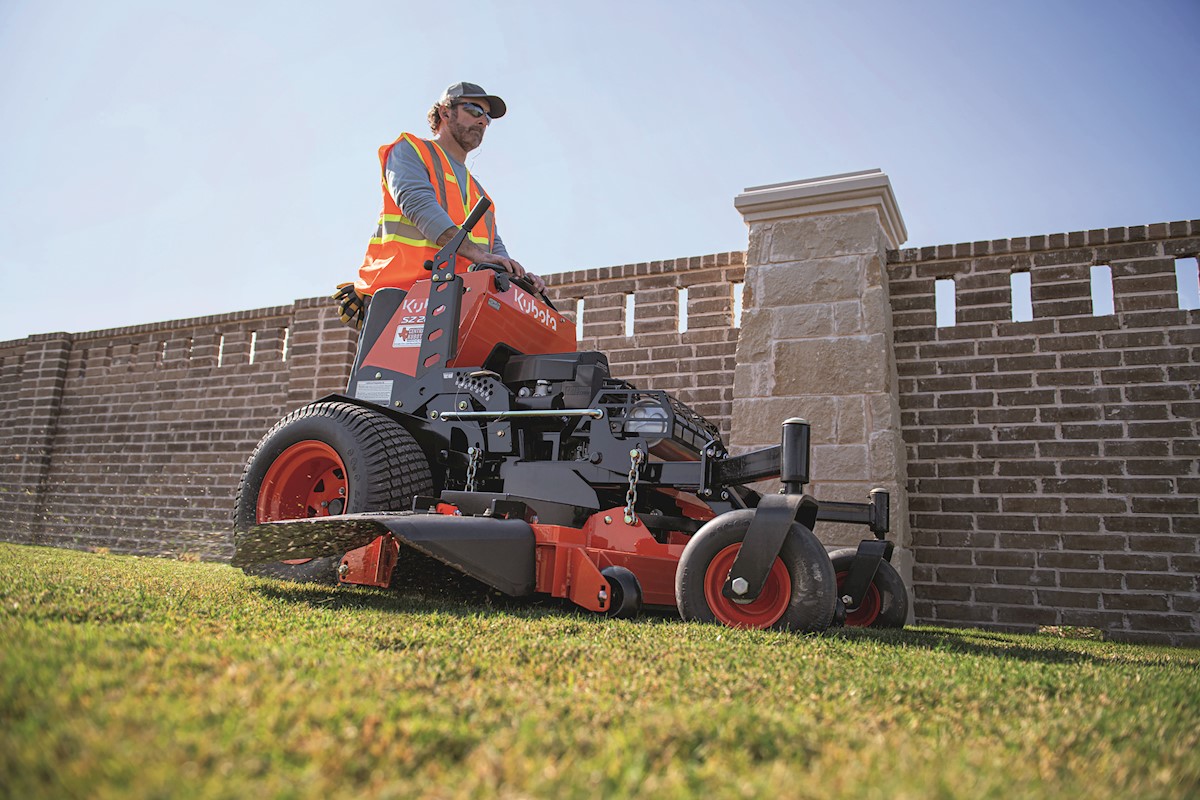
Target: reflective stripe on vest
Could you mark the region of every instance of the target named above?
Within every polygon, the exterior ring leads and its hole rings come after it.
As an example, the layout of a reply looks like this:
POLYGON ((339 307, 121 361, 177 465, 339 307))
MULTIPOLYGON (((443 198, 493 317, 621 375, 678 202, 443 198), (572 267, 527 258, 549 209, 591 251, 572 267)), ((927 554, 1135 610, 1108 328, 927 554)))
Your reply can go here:
POLYGON ((427 246, 432 244, 425 239, 423 233, 406 218, 402 215, 382 215, 378 224, 375 236, 371 238, 371 243, 376 244, 391 241, 398 241, 415 246, 427 246))

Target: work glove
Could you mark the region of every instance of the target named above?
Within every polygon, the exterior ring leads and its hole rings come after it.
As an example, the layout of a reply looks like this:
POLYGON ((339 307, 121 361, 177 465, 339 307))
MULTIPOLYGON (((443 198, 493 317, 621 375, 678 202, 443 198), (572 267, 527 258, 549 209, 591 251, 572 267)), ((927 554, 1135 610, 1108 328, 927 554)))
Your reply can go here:
POLYGON ((361 330, 365 316, 365 299, 356 292, 353 281, 337 285, 337 291, 330 297, 337 302, 339 317, 344 324, 352 326, 357 330, 361 330))

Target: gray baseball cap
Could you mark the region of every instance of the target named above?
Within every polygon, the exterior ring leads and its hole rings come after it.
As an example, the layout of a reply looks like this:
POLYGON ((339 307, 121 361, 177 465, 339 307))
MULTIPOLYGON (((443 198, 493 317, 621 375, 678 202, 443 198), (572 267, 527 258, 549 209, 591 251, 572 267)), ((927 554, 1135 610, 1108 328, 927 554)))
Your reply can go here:
POLYGON ((441 103, 461 99, 481 98, 487 100, 491 110, 488 117, 495 119, 503 116, 506 112, 506 105, 502 99, 496 96, 488 94, 482 87, 477 84, 466 82, 459 82, 448 87, 441 98, 441 103))

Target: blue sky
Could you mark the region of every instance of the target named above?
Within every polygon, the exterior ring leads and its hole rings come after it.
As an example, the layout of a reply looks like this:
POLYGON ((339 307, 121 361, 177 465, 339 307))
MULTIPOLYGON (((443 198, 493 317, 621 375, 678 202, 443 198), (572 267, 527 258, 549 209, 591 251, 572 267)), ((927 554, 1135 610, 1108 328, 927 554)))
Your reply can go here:
POLYGON ((468 0, 436 13, 428 3, 204 2, 2 0, 0 14, 0 285, 12 300, 0 318, 0 341, 56 330, 83 331, 283 304, 321 294, 355 274, 379 208, 376 148, 406 130, 424 133, 424 113, 448 83, 469 79, 504 97, 510 108, 468 163, 497 200, 501 232, 515 258, 541 274, 745 248, 746 230, 732 199, 746 187, 878 167, 889 174, 914 246, 1199 218, 1200 69, 1196 59, 1198 0, 953 2, 568 2, 468 0))

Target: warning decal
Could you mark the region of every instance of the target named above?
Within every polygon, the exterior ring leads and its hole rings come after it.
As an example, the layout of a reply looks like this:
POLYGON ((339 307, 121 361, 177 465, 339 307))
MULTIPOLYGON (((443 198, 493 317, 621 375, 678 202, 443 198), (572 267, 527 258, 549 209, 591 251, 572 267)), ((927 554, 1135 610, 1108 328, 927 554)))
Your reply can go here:
POLYGON ((370 402, 386 404, 390 401, 393 387, 393 380, 364 380, 358 382, 355 388, 355 398, 370 402))

